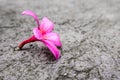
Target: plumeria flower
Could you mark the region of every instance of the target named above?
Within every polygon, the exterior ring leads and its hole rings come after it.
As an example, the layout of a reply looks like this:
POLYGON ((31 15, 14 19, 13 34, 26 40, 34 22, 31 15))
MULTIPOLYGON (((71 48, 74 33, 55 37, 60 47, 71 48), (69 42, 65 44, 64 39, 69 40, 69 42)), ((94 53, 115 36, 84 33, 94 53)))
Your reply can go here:
POLYGON ((54 25, 52 21, 51 21, 46 17, 43 18, 42 21, 39 21, 39 20, 36 14, 33 12, 29 10, 26 10, 22 12, 23 15, 27 15, 32 16, 35 20, 37 24, 37 28, 36 26, 33 30, 33 35, 28 39, 20 43, 18 47, 20 48, 18 49, 22 49, 22 47, 26 44, 31 42, 40 41, 44 43, 49 49, 53 54, 56 59, 59 59, 60 57, 60 52, 57 47, 61 47, 62 46, 59 35, 56 33, 52 32, 52 31, 54 27, 54 25))

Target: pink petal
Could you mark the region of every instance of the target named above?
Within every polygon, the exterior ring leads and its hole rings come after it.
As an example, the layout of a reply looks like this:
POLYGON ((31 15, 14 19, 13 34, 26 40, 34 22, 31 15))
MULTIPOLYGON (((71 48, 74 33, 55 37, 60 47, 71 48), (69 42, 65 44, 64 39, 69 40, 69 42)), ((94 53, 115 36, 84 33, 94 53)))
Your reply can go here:
POLYGON ((60 41, 60 38, 58 34, 56 33, 50 32, 52 33, 48 33, 43 36, 43 39, 49 40, 50 41, 56 45, 57 46, 61 47, 62 45, 60 41))
POLYGON ((40 27, 41 30, 47 33, 51 32, 53 30, 54 26, 53 22, 52 22, 46 17, 44 17, 41 22, 40 27))
POLYGON ((39 28, 40 22, 39 24, 39 20, 36 14, 33 12, 29 10, 26 10, 21 13, 24 15, 28 15, 33 17, 37 23, 37 24, 39 28))
POLYGON ((51 42, 47 40, 42 41, 44 42, 44 43, 50 50, 53 54, 56 59, 59 59, 60 55, 60 53, 56 46, 51 42))
POLYGON ((39 27, 37 27, 33 29, 33 33, 36 38, 40 40, 42 39, 42 34, 41 34, 39 29, 37 28, 39 27))

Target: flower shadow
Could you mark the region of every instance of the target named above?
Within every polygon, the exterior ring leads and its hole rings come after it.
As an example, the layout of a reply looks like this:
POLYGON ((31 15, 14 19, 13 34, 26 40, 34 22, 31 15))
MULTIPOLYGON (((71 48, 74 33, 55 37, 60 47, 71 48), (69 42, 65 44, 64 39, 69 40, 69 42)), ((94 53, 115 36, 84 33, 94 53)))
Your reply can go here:
POLYGON ((42 61, 48 61, 52 62, 56 61, 50 50, 46 47, 44 46, 39 46, 31 44, 29 46, 25 47, 24 46, 22 50, 24 50, 30 53, 33 58, 38 58, 42 61))

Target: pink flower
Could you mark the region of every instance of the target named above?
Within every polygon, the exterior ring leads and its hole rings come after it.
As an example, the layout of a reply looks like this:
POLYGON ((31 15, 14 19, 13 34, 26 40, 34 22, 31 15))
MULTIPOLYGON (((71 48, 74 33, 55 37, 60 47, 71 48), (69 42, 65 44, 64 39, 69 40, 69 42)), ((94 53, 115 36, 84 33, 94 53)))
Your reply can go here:
POLYGON ((29 10, 25 10, 27 11, 23 11, 22 14, 24 15, 28 15, 33 17, 37 23, 37 28, 36 26, 33 30, 33 34, 32 37, 31 37, 28 39, 19 44, 18 48, 19 46, 19 50, 20 49, 26 44, 31 42, 40 41, 44 43, 49 49, 53 54, 56 59, 59 59, 60 55, 60 51, 56 48, 58 47, 61 47, 62 45, 60 41, 60 38, 58 34, 53 32, 52 31, 54 27, 54 25, 52 21, 51 21, 46 17, 43 18, 41 22, 40 23, 36 14, 29 10))

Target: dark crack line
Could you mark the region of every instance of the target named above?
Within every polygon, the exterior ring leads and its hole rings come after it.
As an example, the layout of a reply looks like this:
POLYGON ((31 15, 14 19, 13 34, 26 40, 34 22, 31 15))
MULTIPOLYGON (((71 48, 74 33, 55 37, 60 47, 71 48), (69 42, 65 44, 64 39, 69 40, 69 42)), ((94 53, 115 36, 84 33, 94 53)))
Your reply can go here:
POLYGON ((69 19, 65 21, 60 23, 56 23, 59 25, 63 25, 68 24, 72 21, 76 21, 73 19, 69 19))
POLYGON ((97 70, 99 77, 99 79, 102 80, 103 80, 103 79, 100 73, 99 68, 98 71, 97 70))
POLYGON ((7 64, 9 65, 5 65, 7 66, 5 67, 1 70, 0 71, 1 72, 2 72, 6 69, 10 67, 12 64, 7 64))
POLYGON ((9 27, 10 26, 3 26, 5 27, 0 27, 1 28, 19 28, 17 26, 13 26, 9 27))

